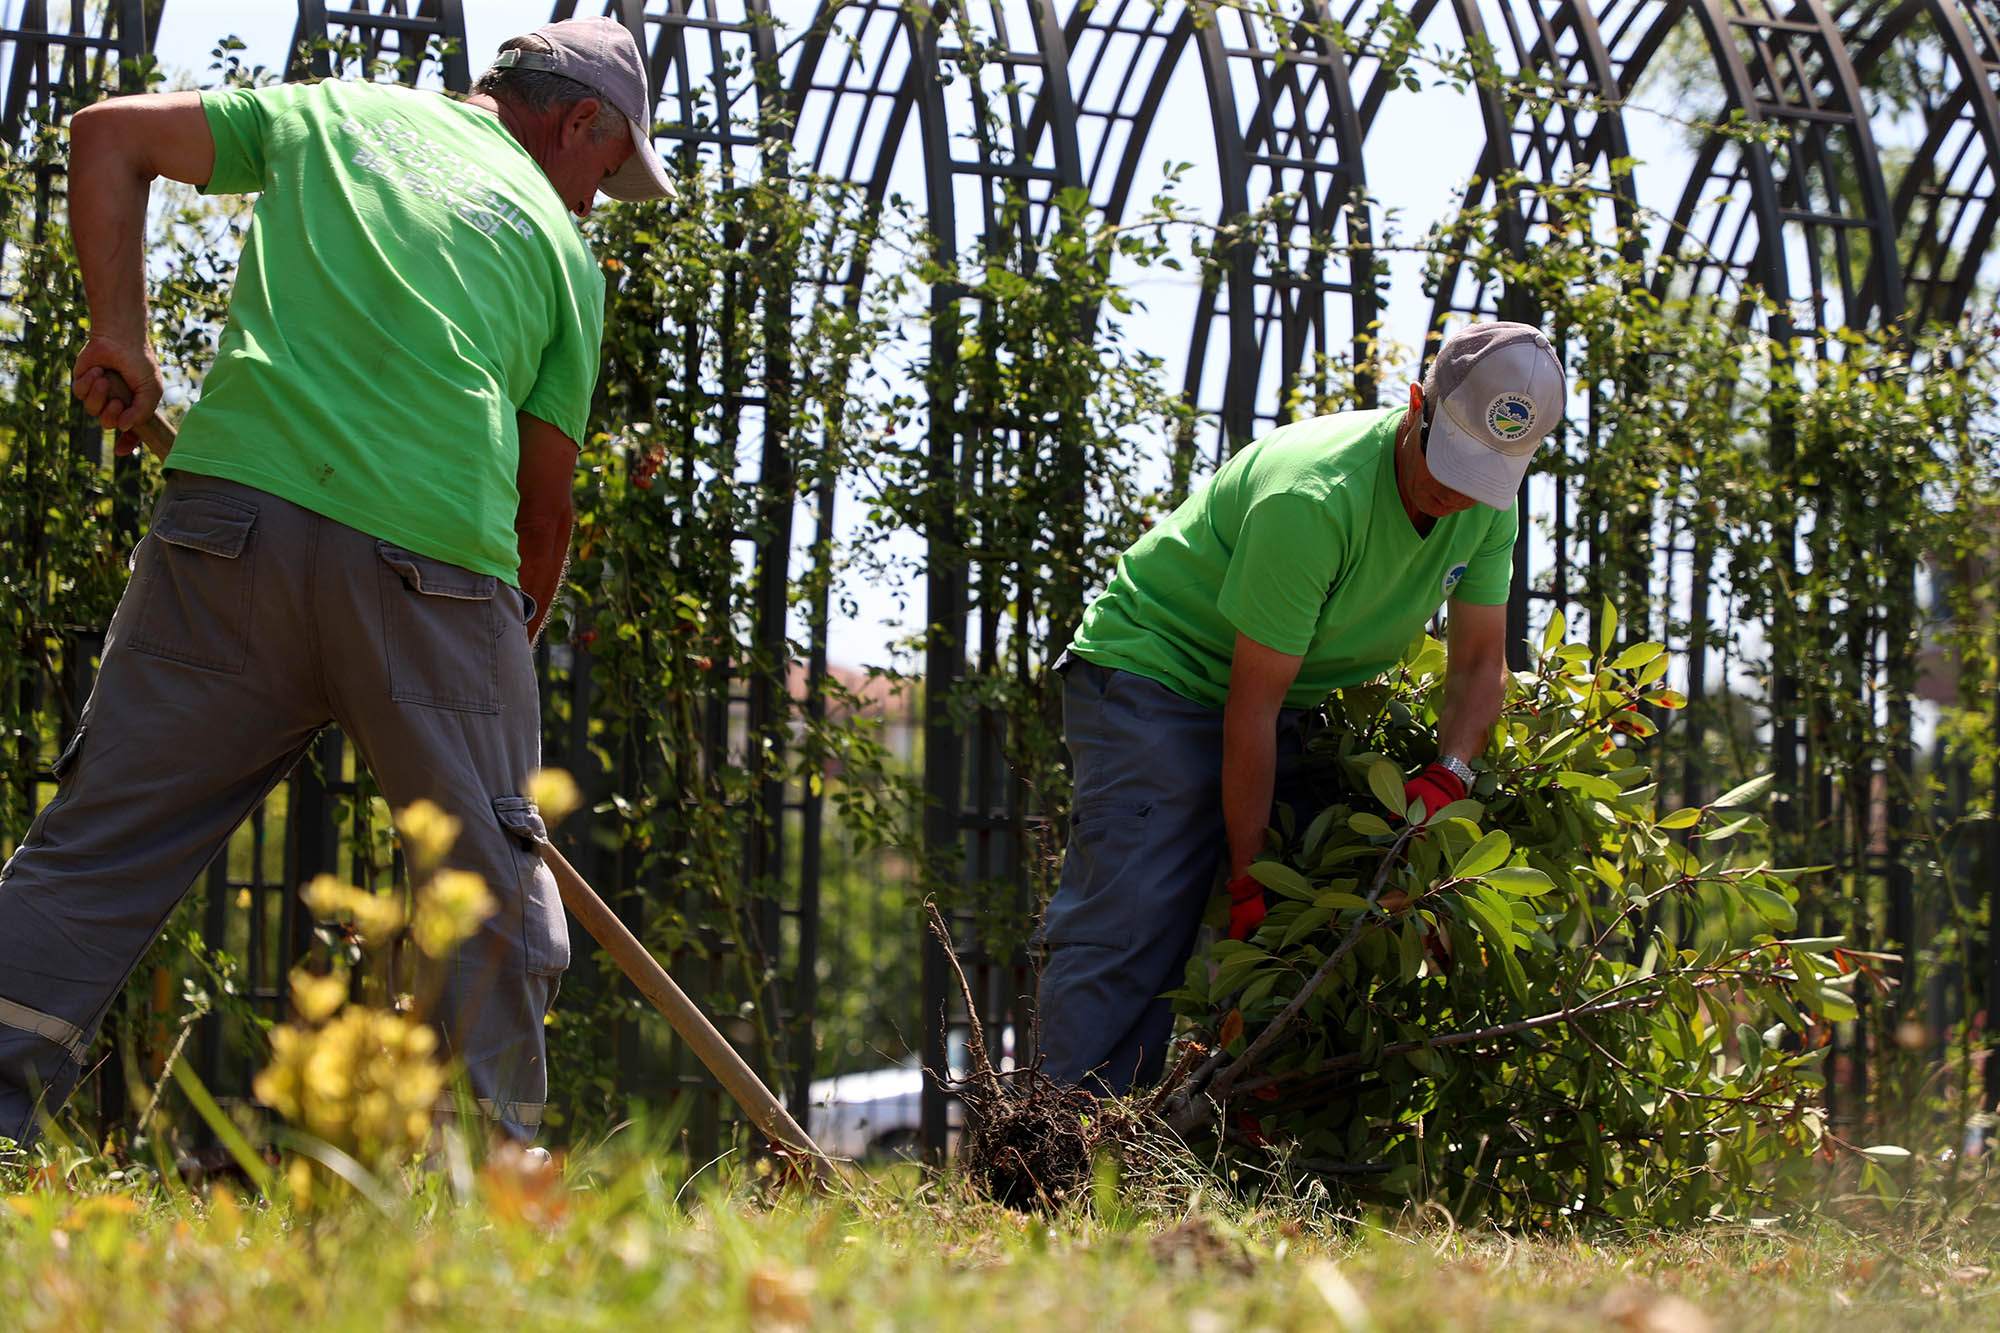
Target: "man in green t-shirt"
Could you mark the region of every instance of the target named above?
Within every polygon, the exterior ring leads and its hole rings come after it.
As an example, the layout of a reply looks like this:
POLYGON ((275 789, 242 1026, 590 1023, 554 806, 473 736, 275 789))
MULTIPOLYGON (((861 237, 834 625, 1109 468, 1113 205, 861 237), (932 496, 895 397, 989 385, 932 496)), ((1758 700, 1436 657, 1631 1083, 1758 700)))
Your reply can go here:
POLYGON ((1043 1071, 1060 1082, 1117 1094, 1161 1077, 1172 1012, 1162 995, 1180 982, 1219 870, 1227 871, 1232 937, 1249 938, 1265 914, 1261 885, 1247 874, 1300 745, 1299 718, 1334 689, 1362 683, 1388 670, 1443 603, 1450 601, 1446 698, 1438 728, 1439 759, 1408 782, 1405 795, 1432 811, 1464 795, 1503 700, 1505 618, 1520 489, 1536 448, 1564 411, 1564 373, 1547 337, 1528 325, 1495 321, 1465 327, 1446 339, 1406 409, 1336 414, 1290 424, 1245 447, 1172 515, 1127 550, 1057 667, 1064 677, 1064 730, 1073 765, 1072 827, 1059 888, 1045 912, 1038 1034, 1043 1071))
POLYGON ((570 481, 597 376, 604 281, 576 226, 600 191, 620 200, 665 197, 670 185, 651 141, 651 96, 638 41, 615 19, 556 22, 508 43, 465 101, 394 86, 334 82, 114 99, 82 110, 71 122, 70 223, 92 319, 72 387, 105 427, 130 432, 156 408, 162 387, 147 335, 143 229, 152 179, 163 176, 216 192, 260 193, 214 364, 167 460, 167 483, 106 640, 96 687, 55 770, 59 787, 0 876, 0 1137, 24 1141, 73 1088, 109 1005, 197 875, 327 725, 350 737, 393 808, 430 799, 460 825, 447 864, 483 876, 496 908, 449 964, 435 1016, 481 1113, 510 1136, 532 1137, 547 1093, 543 1022, 570 952, 558 891, 532 849, 544 828, 522 782, 539 763, 539 701, 530 652, 561 578, 571 528, 570 481))

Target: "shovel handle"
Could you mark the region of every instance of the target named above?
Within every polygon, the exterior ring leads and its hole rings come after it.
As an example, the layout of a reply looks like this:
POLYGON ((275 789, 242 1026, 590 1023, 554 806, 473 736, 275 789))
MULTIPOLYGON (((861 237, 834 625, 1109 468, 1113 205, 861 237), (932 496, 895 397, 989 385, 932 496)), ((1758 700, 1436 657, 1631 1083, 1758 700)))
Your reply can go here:
POLYGON ((819 1186, 830 1186, 838 1177, 833 1164, 735 1050, 593 889, 549 842, 537 843, 537 851, 557 881, 563 903, 663 1016, 767 1137, 796 1153, 819 1186))
MULTIPOLYGON (((175 443, 177 431, 157 409, 149 418, 142 422, 132 432, 144 447, 163 462, 175 443)), ((111 398, 122 405, 129 405, 133 399, 129 385, 116 373, 106 370, 111 398)))

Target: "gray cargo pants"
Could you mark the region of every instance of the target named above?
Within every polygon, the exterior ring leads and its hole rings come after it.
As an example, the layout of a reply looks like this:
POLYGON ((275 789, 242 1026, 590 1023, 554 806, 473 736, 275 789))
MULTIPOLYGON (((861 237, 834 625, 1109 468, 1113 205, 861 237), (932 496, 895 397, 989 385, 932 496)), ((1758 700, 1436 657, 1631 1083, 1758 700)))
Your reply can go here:
POLYGON ((25 1141, 35 1130, 37 1105, 52 1112, 73 1090, 107 1009, 196 877, 325 725, 341 727, 395 809, 428 797, 463 823, 448 864, 483 875, 499 907, 450 965, 436 1019, 483 1112, 515 1136, 530 1137, 540 1122, 547 1086, 543 1020, 569 959, 567 928, 554 881, 531 849, 542 822, 520 785, 539 762, 539 700, 525 628, 528 598, 496 579, 415 554, 250 487, 212 477, 171 473, 107 636, 97 683, 57 768, 59 789, 0 874, 0 1136, 25 1141))
MULTIPOLYGON (((1070 833, 1057 890, 1046 907, 1037 940, 1045 951, 1038 996, 1038 1052, 1048 1078, 1102 1095, 1120 1095, 1161 1079, 1173 1022, 1172 1006, 1162 995, 1182 984, 1207 904, 1220 885, 1228 843, 1222 812, 1222 711, 1197 703, 1144 676, 1098 665, 1066 653, 1054 668, 1063 676, 1063 727, 1074 783, 1070 833)), ((1274 801, 1309 819, 1315 807, 1303 746, 1319 720, 1308 710, 1286 709, 1279 712, 1274 801)))

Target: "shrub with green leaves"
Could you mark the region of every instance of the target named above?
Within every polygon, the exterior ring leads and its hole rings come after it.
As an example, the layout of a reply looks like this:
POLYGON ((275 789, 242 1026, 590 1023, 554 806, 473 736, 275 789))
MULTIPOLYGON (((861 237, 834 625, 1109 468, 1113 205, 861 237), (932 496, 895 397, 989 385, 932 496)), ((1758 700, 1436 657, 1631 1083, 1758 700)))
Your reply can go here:
MULTIPOLYGON (((1769 866, 1763 820, 1751 809, 1772 783, 1767 777, 1692 809, 1663 810, 1642 752, 1660 721, 1683 701, 1663 684, 1669 662, 1659 644, 1634 646, 1594 663, 1589 648, 1565 641, 1561 616, 1549 625, 1531 669, 1517 674, 1468 798, 1438 811, 1404 810, 1403 773, 1433 758, 1445 652, 1433 639, 1420 640, 1391 681, 1338 692, 1328 702, 1332 723, 1311 745, 1330 804, 1302 814, 1252 867, 1273 907, 1248 941, 1223 940, 1191 963, 1186 986, 1173 995, 1198 1031, 1156 1105, 1183 1134, 1218 1132, 1231 1145, 1293 1144, 1294 1163, 1343 1182, 1361 1196, 1442 1203, 1461 1217, 1485 1214, 1510 1224, 1585 1215, 1661 1223, 1781 1206, 1811 1183, 1825 1130, 1814 1092, 1828 1024, 1855 1016, 1837 939, 1782 939, 1795 922, 1796 881, 1811 871, 1769 866)), ((1615 614, 1598 618, 1598 658, 1613 642, 1615 614)))

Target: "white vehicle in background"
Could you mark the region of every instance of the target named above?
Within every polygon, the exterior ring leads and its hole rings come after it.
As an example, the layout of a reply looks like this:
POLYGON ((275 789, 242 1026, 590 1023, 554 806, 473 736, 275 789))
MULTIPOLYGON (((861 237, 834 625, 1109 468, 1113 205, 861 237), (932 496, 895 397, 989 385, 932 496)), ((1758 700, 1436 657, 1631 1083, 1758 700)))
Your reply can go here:
MULTIPOLYGON (((923 1071, 920 1058, 914 1054, 896 1066, 815 1080, 810 1086, 806 1130, 818 1146, 830 1156, 861 1161, 916 1157, 921 1147, 923 1071)), ((955 1028, 948 1034, 947 1061, 953 1079, 963 1078, 969 1070, 967 1031, 955 1028)), ((964 1122, 964 1106, 958 1097, 947 1099, 948 1151, 955 1153, 964 1122)), ((1014 1033, 1011 1024, 1002 1030, 999 1070, 1014 1069, 1014 1033)))

